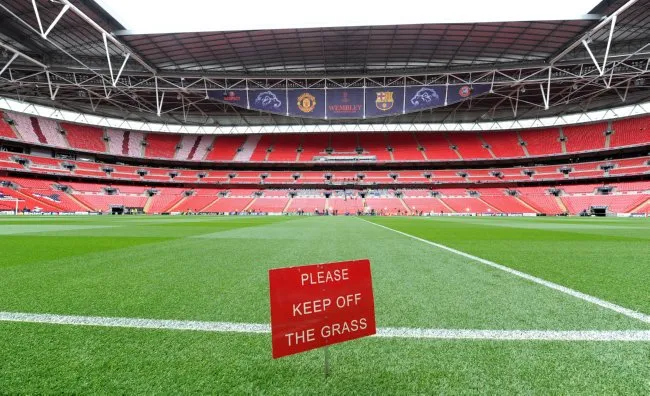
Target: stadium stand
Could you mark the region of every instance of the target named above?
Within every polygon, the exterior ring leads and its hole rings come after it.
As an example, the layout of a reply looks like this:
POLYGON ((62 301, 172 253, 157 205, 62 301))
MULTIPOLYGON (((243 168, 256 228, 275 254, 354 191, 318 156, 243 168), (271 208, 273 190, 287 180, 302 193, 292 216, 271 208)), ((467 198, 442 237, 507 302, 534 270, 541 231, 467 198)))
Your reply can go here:
POLYGON ((605 149, 607 123, 595 123, 597 124, 592 124, 569 126, 563 128, 563 134, 566 139, 566 152, 579 152, 601 150, 605 149))
POLYGON ((237 151, 246 140, 246 136, 219 136, 214 139, 213 144, 206 157, 206 160, 213 161, 232 161, 236 155, 237 151))
POLYGON ((170 134, 147 134, 146 138, 145 157, 150 158, 174 158, 175 153, 180 140, 178 135, 170 134))
POLYGON ((9 116, 0 111, 0 137, 3 137, 12 139, 16 139, 17 137, 14 131, 11 126, 7 121, 8 118, 9 120, 9 116))
POLYGON ((61 126, 65 132, 67 140, 71 148, 72 148, 97 152, 106 152, 107 145, 104 139, 104 133, 100 128, 84 125, 65 123, 61 123, 61 126))
POLYGON ((498 158, 521 158, 526 156, 521 146, 516 132, 507 131, 505 132, 487 132, 481 133, 482 139, 489 145, 492 152, 498 158))
POLYGON ((450 148, 450 143, 444 135, 440 133, 425 133, 416 135, 420 144, 424 149, 424 154, 428 160, 458 160, 459 158, 455 151, 450 148))
POLYGON ((560 141, 559 129, 553 128, 554 129, 526 130, 520 131, 519 133, 523 140, 526 144, 526 148, 530 156, 539 156, 561 154, 562 152, 562 148, 560 141))
POLYGON ((613 122, 613 134, 611 135, 610 146, 613 147, 620 147, 636 145, 647 144, 650 140, 650 117, 642 117, 617 120, 613 122))
POLYGON ((491 154, 484 146, 484 144, 477 133, 449 133, 447 136, 451 144, 456 147, 456 150, 464 160, 485 159, 492 158, 491 154))
POLYGON ((412 133, 391 133, 387 135, 389 144, 392 149, 393 160, 398 161, 420 161, 424 160, 422 153, 418 148, 418 145, 412 133))
POLYGON ((301 151, 299 154, 299 161, 306 162, 313 161, 315 156, 324 155, 327 148, 329 144, 329 136, 326 134, 303 134, 301 144, 301 151))

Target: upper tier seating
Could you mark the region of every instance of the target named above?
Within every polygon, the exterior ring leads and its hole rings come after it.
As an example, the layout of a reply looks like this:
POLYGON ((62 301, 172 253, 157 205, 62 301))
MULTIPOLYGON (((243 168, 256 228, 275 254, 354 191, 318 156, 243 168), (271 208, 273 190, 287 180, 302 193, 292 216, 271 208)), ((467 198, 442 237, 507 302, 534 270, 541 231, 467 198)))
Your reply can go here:
POLYGON ((388 161, 392 161, 391 154, 387 149, 386 136, 384 133, 363 133, 358 135, 359 137, 359 143, 362 148, 366 152, 370 155, 374 155, 379 162, 388 161))
POLYGON ((329 146, 333 151, 332 155, 356 155, 356 149, 358 146, 358 137, 356 133, 334 133, 330 135, 330 142, 329 146))
POLYGON ((33 125, 33 121, 32 119, 36 120, 36 118, 27 116, 20 113, 6 112, 7 117, 13 120, 15 129, 18 133, 20 138, 26 142, 39 144, 48 144, 45 138, 42 134, 38 135, 33 125))
POLYGON ((396 161, 422 161, 425 159, 418 147, 418 145, 413 134, 411 133, 391 133, 386 135, 393 150, 393 159, 396 161))
POLYGON ((172 134, 153 134, 149 133, 146 138, 145 157, 150 158, 174 158, 176 148, 179 143, 179 136, 172 134))
POLYGON ((416 135, 420 145, 425 149, 424 154, 428 160, 459 160, 459 158, 455 151, 450 148, 451 144, 447 139, 444 134, 438 133, 421 133, 416 135))
POLYGON ((34 118, 38 124, 41 132, 46 139, 48 144, 59 147, 69 147, 65 137, 61 132, 56 121, 50 119, 42 118, 34 118))
POLYGON ((485 142, 489 145, 491 150, 497 158, 518 158, 525 157, 525 154, 519 142, 519 139, 516 132, 508 131, 502 132, 497 131, 493 132, 485 132, 481 133, 481 136, 485 142))
POLYGON ((246 136, 236 135, 238 136, 231 136, 219 136, 215 137, 211 151, 209 151, 206 157, 206 160, 215 161, 232 161, 237 153, 237 149, 241 147, 246 140, 246 136))
POLYGON ((529 130, 520 131, 520 135, 526 144, 526 148, 530 156, 537 156, 562 154, 562 147, 560 141, 559 129, 555 128, 551 129, 529 130))
POLYGON ((268 162, 309 162, 320 156, 357 156, 357 151, 366 156, 374 156, 378 162, 397 161, 474 161, 494 158, 498 159, 546 156, 611 149, 628 146, 650 145, 650 117, 646 116, 612 121, 611 136, 605 133, 608 128, 606 122, 521 131, 443 132, 398 132, 284 133, 265 135, 228 135, 224 136, 151 133, 112 129, 104 130, 100 127, 67 123, 54 120, 7 111, 0 114, 0 139, 18 139, 34 145, 44 145, 124 156, 199 161, 268 162), (14 125, 9 125, 4 119, 12 120, 14 125))
POLYGON ((106 129, 106 135, 108 138, 108 153, 120 156, 125 154, 125 152, 128 153, 128 148, 124 151, 125 145, 128 147, 128 142, 125 142, 125 136, 125 131, 113 129, 106 129))
POLYGON ((618 120, 614 121, 612 125, 614 133, 611 136, 610 147, 617 147, 646 144, 650 141, 650 117, 646 116, 642 117, 618 120))
POLYGON ((447 136, 451 144, 457 147, 456 150, 465 160, 480 159, 486 159, 493 158, 490 153, 485 147, 480 137, 477 133, 449 133, 447 136))
POLYGON ((201 136, 189 135, 183 135, 179 143, 180 147, 176 152, 174 158, 180 160, 188 160, 192 151, 195 151, 200 141, 201 136))
POLYGON ((99 152, 106 152, 107 145, 103 138, 104 136, 104 131, 100 128, 84 125, 61 123, 61 126, 65 132, 67 140, 71 148, 99 152))
POLYGON ((0 137, 4 137, 13 139, 17 138, 15 133, 12 128, 6 121, 6 119, 11 118, 0 111, 0 137))
POLYGON ((605 149, 605 143, 606 139, 605 132, 607 129, 607 123, 599 123, 595 124, 591 124, 571 126, 567 126, 563 128, 563 133, 566 139, 566 152, 581 152, 586 151, 601 150, 605 149))
POLYGON ((275 149, 273 142, 275 138, 275 135, 262 135, 259 140, 252 154, 251 153, 250 161, 255 162, 262 162, 266 160, 267 156, 269 156, 269 149, 275 149))

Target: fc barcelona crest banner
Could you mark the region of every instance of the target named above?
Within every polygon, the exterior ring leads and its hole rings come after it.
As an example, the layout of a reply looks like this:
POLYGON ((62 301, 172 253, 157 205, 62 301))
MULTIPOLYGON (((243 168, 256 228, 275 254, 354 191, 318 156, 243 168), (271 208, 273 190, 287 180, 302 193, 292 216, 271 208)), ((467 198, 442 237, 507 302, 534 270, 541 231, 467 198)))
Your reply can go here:
POLYGON ((215 90, 209 91, 210 98, 239 107, 271 113, 296 117, 324 119, 376 118, 416 112, 454 104, 489 92, 490 84, 452 84, 448 85, 428 85, 385 87, 322 88, 306 89, 301 88, 281 89, 247 89, 215 90))
POLYGON ((387 116, 401 114, 404 112, 404 87, 387 87, 385 88, 366 88, 365 92, 366 104, 366 118, 387 116))

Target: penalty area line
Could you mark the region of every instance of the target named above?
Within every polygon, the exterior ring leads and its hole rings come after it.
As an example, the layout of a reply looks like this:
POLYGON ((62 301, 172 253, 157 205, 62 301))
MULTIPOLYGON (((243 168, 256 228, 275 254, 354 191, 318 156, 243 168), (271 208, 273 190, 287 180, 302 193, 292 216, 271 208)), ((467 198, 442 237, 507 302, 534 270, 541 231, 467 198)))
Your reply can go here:
POLYGON ((645 323, 650 323, 650 315, 645 314, 598 298, 578 291, 525 273, 503 265, 472 255, 445 245, 440 244, 379 224, 360 218, 360 220, 378 227, 385 229, 438 248, 464 257, 480 263, 500 270, 535 283, 591 303, 645 323))
MULTIPOLYGON (((590 341, 607 342, 614 341, 637 342, 650 342, 650 330, 578 330, 566 331, 544 330, 489 330, 467 329, 433 329, 411 328, 378 328, 375 338, 428 339, 463 340, 520 341, 590 341)), ((153 319, 64 315, 11 312, 0 312, 0 322, 13 322, 64 325, 125 328, 226 333, 261 334, 270 334, 270 326, 266 324, 195 321, 153 319)))

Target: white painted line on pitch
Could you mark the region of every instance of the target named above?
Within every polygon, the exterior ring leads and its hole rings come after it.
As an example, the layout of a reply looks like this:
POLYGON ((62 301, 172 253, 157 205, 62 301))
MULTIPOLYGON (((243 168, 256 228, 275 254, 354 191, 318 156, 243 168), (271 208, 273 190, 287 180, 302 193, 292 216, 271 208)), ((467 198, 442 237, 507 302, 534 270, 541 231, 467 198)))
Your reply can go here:
POLYGON ((420 238, 410 234, 387 227, 383 225, 368 221, 364 219, 359 219, 365 222, 422 242, 481 263, 533 282, 561 292, 577 298, 616 312, 629 317, 646 323, 650 323, 650 315, 629 309, 584 293, 528 274, 494 262, 484 259, 444 245, 420 238))
MULTIPOLYGON (((396 328, 379 328, 375 337, 384 338, 407 338, 430 339, 466 340, 541 341, 613 341, 650 342, 650 330, 620 330, 614 331, 586 330, 566 331, 544 330, 494 330, 448 329, 396 328)), ((266 324, 170 320, 131 318, 85 316, 9 312, 0 312, 0 322, 14 322, 67 325, 171 330, 255 334, 270 334, 270 326, 266 324)))

